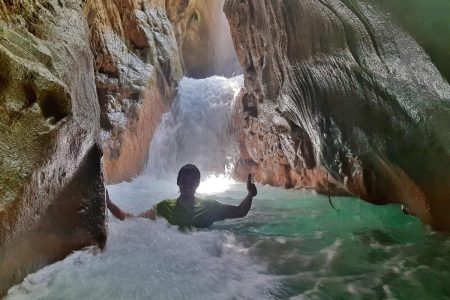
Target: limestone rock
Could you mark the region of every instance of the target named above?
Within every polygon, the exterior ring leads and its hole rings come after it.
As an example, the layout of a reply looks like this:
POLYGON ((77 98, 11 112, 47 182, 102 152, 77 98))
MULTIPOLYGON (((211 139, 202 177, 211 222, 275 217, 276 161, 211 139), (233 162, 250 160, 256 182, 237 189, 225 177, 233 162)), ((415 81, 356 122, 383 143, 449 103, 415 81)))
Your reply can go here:
POLYGON ((122 1, 94 1, 89 1, 85 9, 91 32, 91 43, 95 56, 96 82, 101 112, 101 117, 103 148, 103 164, 106 183, 116 183, 136 177, 145 168, 150 141, 163 113, 169 109, 174 95, 178 80, 182 78, 182 70, 176 41, 172 26, 166 16, 164 1, 157 0, 147 1, 130 0, 122 1))
POLYGON ((219 75, 229 77, 236 75, 242 74, 242 69, 236 55, 230 33, 228 22, 223 11, 224 0, 166 0, 167 14, 174 27, 175 32, 182 58, 186 76, 196 78, 203 78, 214 75, 219 75))
POLYGON ((234 126, 233 130, 238 133, 239 157, 234 170, 234 175, 242 181, 246 180, 248 173, 252 173, 256 181, 261 183, 288 188, 307 189, 313 189, 324 194, 341 195, 348 195, 328 173, 325 168, 316 166, 312 152, 306 144, 307 140, 301 132, 296 133, 291 130, 291 126, 287 120, 279 115, 272 106, 261 103, 258 107, 258 117, 248 108, 248 93, 243 89, 237 98, 233 108, 232 118, 234 126))
MULTIPOLYGON (((246 94, 242 97, 244 114, 240 118, 247 118, 248 128, 243 134, 242 144, 246 145, 241 152, 250 154, 251 164, 256 164, 263 179, 265 173, 283 169, 286 164, 276 153, 281 151, 289 163, 289 171, 283 170, 283 178, 273 184, 293 186, 292 180, 302 174, 314 171, 321 178, 328 172, 339 184, 341 188, 358 197, 376 204, 403 203, 424 222, 439 230, 450 230, 450 192, 450 87, 439 71, 446 75, 446 66, 437 65, 432 62, 445 61, 446 54, 432 53, 433 61, 426 51, 445 49, 431 43, 422 47, 420 43, 424 40, 414 32, 406 32, 419 27, 403 26, 405 20, 398 21, 395 14, 388 14, 378 1, 322 0, 296 0, 280 1, 226 0, 225 9, 240 62, 245 71, 246 94)), ((433 1, 442 6, 444 1, 433 1)), ((433 6, 426 1, 422 1, 424 5, 433 6)))
POLYGON ((100 113, 95 86, 92 54, 89 44, 89 30, 82 11, 81 1, 40 0, 31 2, 18 1, 13 4, 0 3, 0 193, 0 295, 4 294, 11 285, 20 281, 28 273, 64 257, 72 251, 90 245, 104 246, 106 240, 104 194, 100 162, 101 152, 98 143, 100 126, 99 117, 100 113))

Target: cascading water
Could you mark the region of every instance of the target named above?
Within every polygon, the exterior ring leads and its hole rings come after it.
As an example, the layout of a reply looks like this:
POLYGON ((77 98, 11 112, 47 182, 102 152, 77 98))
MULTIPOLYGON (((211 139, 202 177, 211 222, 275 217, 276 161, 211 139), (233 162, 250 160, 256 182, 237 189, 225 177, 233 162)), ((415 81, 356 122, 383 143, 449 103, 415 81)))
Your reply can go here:
MULTIPOLYGON (((231 233, 217 230, 182 233, 162 220, 155 222, 145 219, 137 219, 120 222, 109 216, 109 237, 106 249, 102 254, 91 250, 79 251, 64 260, 27 277, 22 284, 11 289, 8 298, 12 299, 31 298, 111 298, 196 299, 261 298, 266 298, 275 281, 272 276, 263 274, 265 270, 263 266, 255 263, 245 254, 245 250, 231 233)), ((225 175, 230 157, 236 149, 230 134, 230 116, 232 103, 243 84, 242 75, 231 79, 215 76, 206 79, 194 79, 184 78, 179 84, 179 94, 170 112, 163 115, 162 121, 155 134, 150 146, 148 167, 144 174, 132 182, 108 187, 111 199, 124 209, 136 214, 150 208, 160 200, 177 197, 175 178, 180 167, 187 163, 194 163, 199 167, 205 179, 197 190, 205 196, 236 186, 242 187, 225 175)), ((245 192, 239 190, 240 198, 245 197, 245 192)))
MULTIPOLYGON (((296 299, 448 299, 450 292, 448 281, 450 277, 450 238, 433 233, 421 225, 417 219, 404 215, 396 205, 384 207, 375 206, 350 198, 333 198, 339 212, 331 208, 326 197, 311 192, 287 190, 258 186, 258 193, 248 217, 216 223, 208 230, 196 230, 182 233, 162 220, 153 221, 139 218, 120 221, 108 216, 109 236, 105 251, 100 252, 90 249, 76 252, 65 259, 28 276, 22 283, 10 289, 7 299, 283 299, 292 297, 296 299)), ((234 181, 225 176, 227 157, 232 156, 234 149, 227 132, 231 102, 242 84, 242 77, 229 79, 214 77, 202 80, 183 79, 172 112, 165 115, 150 146, 148 171, 130 183, 124 183, 108 187, 111 198, 122 208, 133 213, 140 213, 163 199, 178 197, 174 176, 180 166, 189 162, 198 164, 204 176, 198 191, 198 196, 237 205, 246 194, 245 185, 234 181)))
POLYGON ((185 163, 192 163, 198 166, 205 176, 212 173, 223 174, 228 166, 227 162, 236 150, 236 146, 230 134, 230 122, 231 106, 240 89, 243 85, 243 77, 239 76, 229 79, 217 76, 204 79, 196 79, 184 78, 179 84, 179 94, 175 101, 171 111, 163 115, 161 124, 157 130, 150 147, 149 158, 149 163, 146 174, 166 178, 175 174, 185 163))

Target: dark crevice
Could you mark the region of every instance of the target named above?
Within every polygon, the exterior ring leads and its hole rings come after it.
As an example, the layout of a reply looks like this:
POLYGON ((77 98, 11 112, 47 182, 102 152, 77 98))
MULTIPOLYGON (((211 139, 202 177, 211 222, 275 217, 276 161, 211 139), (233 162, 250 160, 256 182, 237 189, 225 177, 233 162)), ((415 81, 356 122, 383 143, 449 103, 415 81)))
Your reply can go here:
POLYGON ((24 89, 25 99, 26 101, 24 105, 23 109, 26 109, 34 105, 37 101, 37 97, 35 89, 31 84, 25 84, 24 89))
POLYGON ((2 67, 2 71, 0 73, 0 91, 4 90, 9 84, 9 78, 6 76, 4 75, 8 74, 8 70, 3 69, 4 67, 3 65, 2 67))
POLYGON ((100 114, 100 127, 106 130, 111 130, 113 127, 107 115, 108 107, 108 100, 107 102, 108 96, 108 91, 104 89, 100 88, 97 88, 98 101, 99 103, 101 113, 100 114))
POLYGON ((242 97, 243 112, 248 114, 248 116, 255 117, 255 119, 258 115, 257 107, 257 103, 256 99, 254 95, 249 93, 247 93, 242 97))
POLYGON ((66 99, 62 99, 57 95, 50 93, 44 98, 46 99, 40 101, 40 105, 41 111, 45 119, 51 119, 51 123, 57 123, 65 117, 69 115, 67 108, 65 105, 66 99))

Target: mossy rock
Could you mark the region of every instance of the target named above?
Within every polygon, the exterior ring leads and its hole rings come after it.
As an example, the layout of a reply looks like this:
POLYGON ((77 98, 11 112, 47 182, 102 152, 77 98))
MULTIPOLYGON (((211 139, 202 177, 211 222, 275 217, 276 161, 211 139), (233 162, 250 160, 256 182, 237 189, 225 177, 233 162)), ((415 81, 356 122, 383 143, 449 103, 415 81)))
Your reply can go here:
POLYGON ((0 64, 2 68, 0 75, 0 128, 2 128, 0 135, 0 147, 2 154, 0 158, 0 163, 2 170, 0 177, 1 197, 1 205, 13 201, 19 188, 30 175, 46 150, 51 144, 44 136, 48 135, 54 125, 70 115, 72 110, 71 99, 68 87, 54 75, 52 58, 50 50, 40 41, 27 32, 13 29, 3 26, 0 31, 0 64))

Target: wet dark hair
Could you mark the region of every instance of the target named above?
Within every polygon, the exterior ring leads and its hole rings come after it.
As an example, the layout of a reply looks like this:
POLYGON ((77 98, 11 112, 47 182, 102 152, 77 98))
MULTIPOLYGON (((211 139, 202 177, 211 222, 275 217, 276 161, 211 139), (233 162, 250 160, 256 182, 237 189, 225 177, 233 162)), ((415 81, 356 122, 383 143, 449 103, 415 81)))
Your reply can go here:
POLYGON ((177 185, 180 185, 181 182, 186 182, 186 178, 191 183, 195 183, 200 181, 200 172, 198 168, 195 165, 191 164, 186 164, 179 170, 177 178, 177 185))

